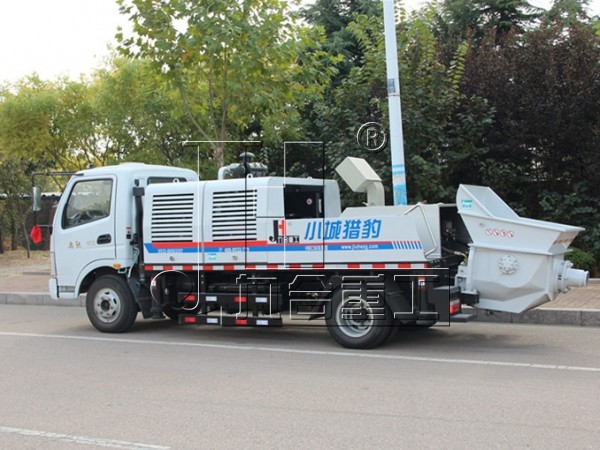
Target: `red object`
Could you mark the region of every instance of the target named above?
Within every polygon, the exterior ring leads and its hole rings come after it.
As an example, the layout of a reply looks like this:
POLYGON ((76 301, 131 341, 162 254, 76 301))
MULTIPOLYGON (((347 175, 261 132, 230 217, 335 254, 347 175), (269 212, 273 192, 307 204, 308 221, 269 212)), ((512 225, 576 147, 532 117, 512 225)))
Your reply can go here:
POLYGON ((461 304, 459 299, 454 299, 450 301, 450 315, 460 312, 461 308, 461 304))
POLYGON ((32 238, 33 243, 38 244, 43 241, 42 240, 42 230, 40 226, 36 225, 32 227, 30 234, 31 240, 32 238))

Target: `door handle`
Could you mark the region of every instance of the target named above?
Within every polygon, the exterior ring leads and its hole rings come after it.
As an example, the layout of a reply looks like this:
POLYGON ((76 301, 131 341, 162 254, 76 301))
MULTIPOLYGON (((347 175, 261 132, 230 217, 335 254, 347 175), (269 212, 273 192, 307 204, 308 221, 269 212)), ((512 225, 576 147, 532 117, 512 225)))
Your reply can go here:
POLYGON ((112 240, 111 235, 109 234, 106 234, 98 236, 97 240, 97 244, 101 245, 102 244, 107 244, 111 242, 112 240))

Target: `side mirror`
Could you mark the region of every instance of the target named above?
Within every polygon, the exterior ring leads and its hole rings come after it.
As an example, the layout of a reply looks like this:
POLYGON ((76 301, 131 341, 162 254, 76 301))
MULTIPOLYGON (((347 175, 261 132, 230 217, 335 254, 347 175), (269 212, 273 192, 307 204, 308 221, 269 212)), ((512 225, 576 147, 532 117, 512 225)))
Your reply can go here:
POLYGON ((41 190, 38 186, 34 186, 32 190, 32 197, 33 205, 32 207, 35 212, 41 211, 42 207, 42 195, 41 190))

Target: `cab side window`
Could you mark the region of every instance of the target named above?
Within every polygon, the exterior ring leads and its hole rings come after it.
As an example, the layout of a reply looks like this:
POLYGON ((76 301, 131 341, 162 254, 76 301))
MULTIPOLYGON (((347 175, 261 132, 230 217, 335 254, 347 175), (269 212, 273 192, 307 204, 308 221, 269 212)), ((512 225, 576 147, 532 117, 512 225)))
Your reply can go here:
POLYGON ((62 228, 69 228, 81 225, 102 219, 109 216, 110 212, 112 185, 112 180, 91 180, 89 181, 80 181, 75 184, 70 194, 62 219, 62 228))

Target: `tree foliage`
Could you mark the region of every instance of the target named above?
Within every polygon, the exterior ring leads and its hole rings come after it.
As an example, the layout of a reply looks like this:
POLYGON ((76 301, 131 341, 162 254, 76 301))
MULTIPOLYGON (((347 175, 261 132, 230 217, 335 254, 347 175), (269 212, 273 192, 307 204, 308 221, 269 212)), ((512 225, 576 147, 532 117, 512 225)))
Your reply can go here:
POLYGON ((436 12, 437 31, 455 42, 460 42, 469 36, 476 41, 480 41, 484 35, 493 32, 497 44, 501 43, 504 37, 509 33, 513 32, 524 33, 541 15, 542 9, 532 6, 527 0, 442 0, 438 14, 436 12))
MULTIPOLYGON (((99 124, 107 138, 106 144, 110 151, 112 163, 124 160, 191 167, 196 168, 196 153, 183 147, 182 142, 193 139, 195 133, 193 125, 182 109, 176 93, 160 80, 148 61, 115 58, 111 66, 97 71, 90 87, 94 92, 95 106, 101 119, 99 124)), ((201 169, 205 171, 214 171, 211 164, 205 162, 201 169)))
MULTIPOLYGON (((460 45, 446 60, 442 39, 434 33, 433 24, 434 10, 429 8, 409 19, 402 10, 398 33, 399 58, 408 189, 410 200, 451 200, 454 192, 456 175, 468 169, 468 158, 480 151, 479 144, 484 129, 490 122, 491 110, 484 99, 476 96, 468 97, 459 90, 468 45, 460 45)), ((334 84, 331 94, 309 112, 308 118, 315 127, 315 138, 322 132, 328 144, 327 160, 333 168, 346 156, 366 157, 377 172, 383 176, 385 186, 390 187, 390 158, 388 153, 369 154, 360 148, 355 141, 356 131, 364 122, 388 123, 384 38, 381 9, 376 15, 367 15, 354 12, 351 21, 320 18, 330 23, 345 24, 344 33, 338 30, 331 30, 328 39, 333 40, 343 47, 351 47, 338 42, 341 35, 354 42, 360 50, 360 61, 354 64, 345 77, 334 84)), ((344 197, 352 197, 346 191, 344 197)), ((391 199, 389 188, 386 195, 391 199)))
POLYGON ((26 222, 30 208, 26 195, 30 187, 30 177, 35 169, 35 166, 26 161, 9 156, 0 152, 0 254, 3 250, 4 238, 7 235, 10 239, 10 246, 11 250, 16 250, 19 245, 24 242, 29 254, 28 235, 26 228, 26 222))
POLYGON ((44 160, 58 168, 81 166, 86 163, 98 162, 97 157, 101 155, 101 150, 93 145, 93 136, 88 135, 93 122, 93 111, 89 106, 89 98, 84 84, 67 80, 59 80, 55 82, 43 81, 34 75, 19 82, 11 89, 4 89, 1 95, 2 100, 0 110, 0 149, 9 154, 40 160, 44 160))
MULTIPOLYGON (((250 137, 276 139, 272 130, 292 132, 298 125, 297 107, 320 93, 327 84, 332 68, 329 60, 321 61, 326 54, 319 50, 319 30, 301 26, 284 2, 279 0, 246 0, 233 2, 226 0, 203 2, 184 0, 165 0, 150 2, 139 0, 119 0, 121 11, 129 17, 134 26, 131 38, 119 34, 120 48, 126 56, 150 60, 159 74, 178 91, 183 107, 194 124, 200 140, 221 141, 250 137)), ((214 161, 221 166, 224 162, 224 143, 213 143, 214 161)))

